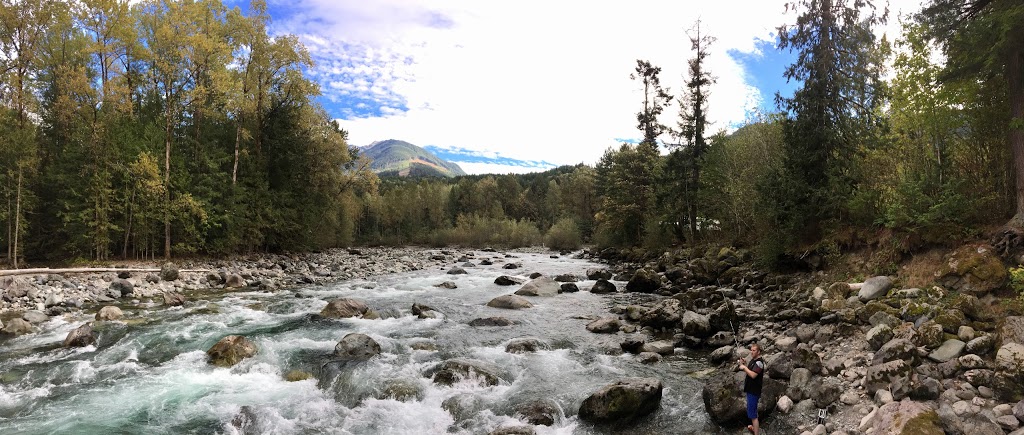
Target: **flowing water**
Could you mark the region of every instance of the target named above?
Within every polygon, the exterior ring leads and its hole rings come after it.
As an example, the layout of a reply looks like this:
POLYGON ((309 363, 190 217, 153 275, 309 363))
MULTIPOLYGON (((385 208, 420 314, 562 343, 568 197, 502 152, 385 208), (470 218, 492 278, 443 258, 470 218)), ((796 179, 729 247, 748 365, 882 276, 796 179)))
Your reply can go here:
MULTIPOLYGON (((231 421, 241 414, 248 417, 255 433, 419 434, 485 434, 500 427, 526 424, 516 416, 517 405, 540 399, 552 400, 561 411, 551 426, 534 426, 538 434, 592 434, 601 433, 674 434, 725 433, 709 420, 702 404, 700 382, 692 374, 707 368, 703 356, 680 350, 656 364, 644 365, 618 350, 622 335, 593 334, 584 329, 588 318, 607 315, 610 307, 636 295, 594 295, 584 291, 531 300, 535 307, 519 310, 502 310, 484 306, 491 298, 515 291, 492 283, 501 274, 540 272, 549 276, 565 273, 582 274, 595 263, 536 254, 516 254, 518 258, 500 260, 522 263, 520 270, 502 270, 500 264, 468 268, 469 275, 445 275, 445 270, 432 269, 274 292, 212 292, 193 294, 187 307, 125 307, 127 322, 96 323, 98 345, 73 349, 60 347, 66 334, 91 318, 53 319, 40 325, 41 333, 0 340, 0 433, 153 434, 202 433, 239 433, 231 421), (621 378, 633 376, 658 377, 665 387, 659 411, 622 427, 595 426, 576 418, 578 407, 590 393, 621 378), (471 358, 499 368, 503 381, 489 388, 467 380, 449 387, 436 385, 424 374, 437 363, 452 358, 471 358), (208 365, 205 350, 230 333, 246 336, 256 344, 260 353, 229 369, 208 365), (341 365, 330 361, 337 340, 351 332, 365 333, 381 344, 382 354, 364 363, 341 365), (395 315, 381 320, 352 319, 332 320, 316 316, 329 300, 340 296, 361 299, 378 312, 395 315), (547 349, 525 354, 505 353, 505 344, 519 337, 537 337, 547 344, 547 349), (472 318, 502 316, 519 323, 508 327, 470 327, 472 318), (414 301, 442 312, 446 319, 419 319, 409 313, 414 301), (412 397, 400 402, 384 392, 387 387, 402 387, 412 397), (283 376, 293 369, 314 374, 311 379, 289 382, 283 376), (457 283, 457 290, 433 287, 446 279, 457 283)), ((587 290, 594 282, 583 281, 578 287, 587 290)))

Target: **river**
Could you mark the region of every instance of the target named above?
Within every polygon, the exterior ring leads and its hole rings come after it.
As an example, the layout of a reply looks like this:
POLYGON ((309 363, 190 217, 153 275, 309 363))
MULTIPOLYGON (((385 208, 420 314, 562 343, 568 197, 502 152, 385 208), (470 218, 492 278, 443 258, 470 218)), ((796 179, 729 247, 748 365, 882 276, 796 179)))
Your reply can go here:
POLYGON ((485 306, 491 298, 513 292, 518 286, 503 287, 492 283, 497 276, 539 272, 549 276, 568 273, 584 276, 587 268, 602 267, 590 261, 521 252, 512 258, 477 251, 474 261, 493 256, 493 266, 467 267, 468 275, 449 275, 439 268, 278 291, 202 292, 190 294, 186 306, 170 308, 149 304, 124 306, 127 321, 96 323, 97 345, 68 349, 61 346, 66 334, 92 317, 54 318, 40 325, 41 333, 0 340, 0 434, 112 434, 240 433, 231 423, 241 412, 249 417, 256 432, 288 434, 485 434, 497 428, 525 424, 515 416, 519 404, 540 399, 552 401, 560 409, 552 426, 535 425, 537 434, 688 434, 727 433, 709 421, 702 402, 700 382, 693 374, 707 368, 704 355, 680 349, 656 364, 644 365, 618 348, 624 334, 593 334, 584 329, 589 319, 607 315, 612 306, 651 296, 631 294, 595 295, 586 291, 594 281, 579 281, 580 292, 530 298, 535 307, 510 311, 485 306), (595 426, 576 418, 578 407, 590 393, 623 377, 659 377, 665 386, 659 411, 620 427, 595 426), (488 387, 469 382, 439 387, 423 374, 435 365, 450 358, 471 358, 500 368, 502 383, 488 387), (352 331, 368 335, 381 344, 382 354, 366 362, 331 370, 331 355, 338 340, 352 331), (224 335, 244 335, 259 347, 258 354, 229 369, 208 365, 205 352, 224 335), (330 299, 339 297, 360 299, 376 311, 397 316, 381 319, 323 319, 317 315, 330 299), (504 351, 510 339, 538 337, 548 348, 532 353, 514 354, 504 351), (469 327, 472 318, 502 316, 519 323, 508 327, 469 327), (427 305, 444 314, 446 319, 419 319, 409 313, 413 302, 427 305), (402 402, 382 393, 397 384, 413 393, 402 402), (314 374, 311 379, 289 382, 283 376, 294 369, 314 374), (439 288, 434 285, 450 279, 458 289, 439 288), (503 262, 521 263, 519 270, 501 269, 503 262))

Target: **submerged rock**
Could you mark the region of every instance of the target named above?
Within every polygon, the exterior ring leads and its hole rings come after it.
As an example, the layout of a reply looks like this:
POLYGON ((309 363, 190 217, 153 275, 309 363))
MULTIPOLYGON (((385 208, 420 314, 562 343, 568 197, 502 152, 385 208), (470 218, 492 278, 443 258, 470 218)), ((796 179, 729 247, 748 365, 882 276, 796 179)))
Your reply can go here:
POLYGON ((649 414, 659 408, 662 395, 663 385, 659 379, 653 378, 626 378, 615 383, 604 387, 590 395, 582 404, 579 410, 579 416, 582 420, 600 423, 609 423, 624 420, 629 420, 649 414))
POLYGON ((461 358, 457 358, 442 362, 432 368, 428 372, 434 383, 449 386, 458 382, 471 379, 482 386, 493 386, 499 384, 501 379, 496 368, 490 366, 484 362, 461 358))
POLYGON ((609 281, 605 279, 599 279, 591 288, 590 292, 596 294, 602 294, 615 293, 617 290, 615 285, 609 281))
POLYGON ((454 289, 458 288, 456 284, 454 282, 450 281, 444 281, 444 282, 434 285, 434 287, 449 289, 454 289))
POLYGON ((546 345, 540 340, 536 338, 528 337, 526 338, 519 338, 511 340, 506 346, 505 351, 509 353, 527 353, 534 352, 540 349, 545 349, 546 345))
POLYGON ((514 325, 516 323, 506 318, 495 316, 496 317, 478 318, 473 320, 469 322, 469 326, 480 327, 489 327, 491 326, 502 327, 514 325))

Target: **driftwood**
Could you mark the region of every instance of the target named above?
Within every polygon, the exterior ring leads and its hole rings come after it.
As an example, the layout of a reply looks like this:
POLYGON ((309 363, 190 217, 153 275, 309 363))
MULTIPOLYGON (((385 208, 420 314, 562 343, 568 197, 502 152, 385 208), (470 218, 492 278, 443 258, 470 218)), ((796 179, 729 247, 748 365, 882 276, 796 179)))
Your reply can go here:
MULTIPOLYGON (((54 274, 89 273, 122 272, 159 272, 161 268, 68 268, 62 269, 40 268, 24 269, 0 270, 0 277, 6 276, 23 275, 54 274)), ((208 269, 183 269, 178 272, 208 272, 208 269)))

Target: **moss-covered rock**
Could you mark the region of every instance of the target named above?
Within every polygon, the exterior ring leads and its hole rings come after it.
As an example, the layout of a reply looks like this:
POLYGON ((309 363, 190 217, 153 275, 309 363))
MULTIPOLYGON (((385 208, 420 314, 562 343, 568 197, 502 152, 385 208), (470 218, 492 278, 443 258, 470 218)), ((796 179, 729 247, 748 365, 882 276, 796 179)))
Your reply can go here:
POLYGON ((948 309, 942 311, 936 315, 933 321, 941 326, 946 333, 956 334, 961 326, 965 324, 966 320, 963 312, 959 310, 954 310, 948 309))
POLYGON ((925 347, 929 349, 934 349, 938 347, 943 343, 945 338, 942 326, 933 321, 927 321, 917 329, 916 340, 914 340, 914 344, 925 347))
POLYGON ((284 379, 289 382, 296 382, 314 378, 314 377, 311 373, 299 370, 291 370, 284 375, 284 379))
POLYGON ((604 423, 629 420, 649 414, 659 408, 662 395, 663 385, 659 379, 653 378, 627 378, 602 388, 585 399, 579 410, 579 417, 583 420, 604 423))
POLYGON ((857 318, 862 323, 868 324, 872 316, 879 312, 886 312, 894 316, 899 316, 899 310, 879 301, 870 301, 861 308, 857 310, 857 318))
POLYGON ((1007 269, 991 246, 984 244, 973 244, 960 247, 947 258, 946 263, 940 271, 940 282, 947 287, 965 293, 980 296, 1002 288, 1007 284, 1009 275, 1007 269))
POLYGON ((233 366, 245 358, 253 356, 257 353, 257 346, 243 336, 231 335, 222 339, 207 351, 210 363, 220 367, 229 367, 233 366))

